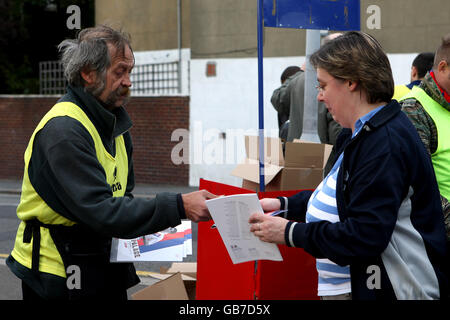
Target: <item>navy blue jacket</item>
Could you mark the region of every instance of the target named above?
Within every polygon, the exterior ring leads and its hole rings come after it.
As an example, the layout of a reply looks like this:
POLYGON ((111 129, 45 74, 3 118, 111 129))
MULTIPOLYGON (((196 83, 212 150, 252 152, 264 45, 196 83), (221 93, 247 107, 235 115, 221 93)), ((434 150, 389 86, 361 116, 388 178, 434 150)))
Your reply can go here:
MULTIPOLYGON (((285 232, 286 244, 301 247, 316 258, 327 258, 341 266, 350 265, 352 295, 353 299, 437 299, 446 295, 448 283, 445 274, 446 237, 438 188, 431 161, 414 127, 400 108, 398 102, 394 100, 371 118, 356 137, 351 140, 351 129, 343 129, 336 143, 337 154, 345 153, 339 170, 336 191, 336 198, 340 221, 336 223, 325 221, 306 223, 289 222, 285 232)), ((304 221, 308 202, 312 191, 303 191, 287 199, 288 213, 286 219, 304 221)))

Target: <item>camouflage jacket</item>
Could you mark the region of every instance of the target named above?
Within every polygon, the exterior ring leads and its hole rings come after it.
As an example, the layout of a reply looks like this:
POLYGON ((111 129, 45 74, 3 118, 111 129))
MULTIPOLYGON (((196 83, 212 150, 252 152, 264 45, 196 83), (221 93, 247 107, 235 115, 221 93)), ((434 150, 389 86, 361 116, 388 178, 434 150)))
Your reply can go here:
MULTIPOLYGON (((403 110, 417 129, 419 135, 430 155, 436 151, 438 143, 437 130, 435 123, 422 106, 416 99, 411 98, 400 102, 403 110)), ((445 109, 450 110, 450 104, 445 99, 431 76, 430 76, 429 72, 422 81, 419 87, 425 91, 430 97, 441 105, 445 109)), ((441 196, 442 209, 443 209, 447 235, 447 239, 450 240, 450 202, 445 197, 441 196)))

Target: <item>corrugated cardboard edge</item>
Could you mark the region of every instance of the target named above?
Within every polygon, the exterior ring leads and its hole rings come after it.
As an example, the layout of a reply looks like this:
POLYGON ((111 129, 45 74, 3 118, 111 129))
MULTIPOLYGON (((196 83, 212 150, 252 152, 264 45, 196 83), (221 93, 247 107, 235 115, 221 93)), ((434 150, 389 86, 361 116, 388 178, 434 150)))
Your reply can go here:
MULTIPOLYGON (((157 279, 164 280, 172 276, 175 273, 154 273, 150 275, 150 276, 157 279)), ((196 278, 185 274, 182 274, 181 272, 177 272, 181 274, 181 277, 183 281, 196 281, 196 278)))

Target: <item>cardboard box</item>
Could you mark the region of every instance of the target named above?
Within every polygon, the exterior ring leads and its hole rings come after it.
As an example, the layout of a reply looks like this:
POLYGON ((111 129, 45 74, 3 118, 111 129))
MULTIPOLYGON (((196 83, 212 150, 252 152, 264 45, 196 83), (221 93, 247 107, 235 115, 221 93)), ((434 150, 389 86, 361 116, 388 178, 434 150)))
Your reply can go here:
POLYGON ((160 281, 141 290, 132 295, 132 300, 195 300, 196 290, 196 283, 197 263, 173 263, 169 268, 165 267, 160 267, 160 274, 155 273, 151 276, 160 280, 160 281))
MULTIPOLYGON (((332 149, 331 145, 296 140, 285 143, 285 153, 283 156, 282 143, 279 138, 265 137, 264 146, 265 156, 264 161, 265 181, 266 191, 298 190, 299 189, 315 189, 323 178, 323 170, 325 166, 332 149)), ((233 170, 231 174, 243 179, 242 187, 249 190, 259 191, 259 137, 255 136, 245 136, 246 159, 233 170)))
POLYGON ((188 300, 188 295, 182 279, 181 273, 178 272, 166 278, 137 292, 132 295, 132 300, 188 300))
POLYGON ((160 267, 161 274, 168 274, 181 273, 184 285, 188 295, 189 300, 195 300, 196 294, 196 289, 197 267, 197 262, 186 262, 184 263, 173 263, 170 268, 160 267))

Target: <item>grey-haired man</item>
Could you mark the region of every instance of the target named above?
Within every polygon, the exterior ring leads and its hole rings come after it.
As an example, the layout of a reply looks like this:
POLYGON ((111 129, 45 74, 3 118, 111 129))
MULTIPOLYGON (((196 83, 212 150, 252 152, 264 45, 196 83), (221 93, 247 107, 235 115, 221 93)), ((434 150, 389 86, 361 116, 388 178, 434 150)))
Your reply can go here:
POLYGON ((134 198, 132 194, 134 183, 131 137, 129 131, 132 123, 123 106, 129 100, 130 74, 135 64, 129 35, 106 26, 83 29, 75 40, 64 40, 59 47, 62 54, 62 62, 69 85, 67 92, 39 123, 31 138, 25 154, 25 168, 21 199, 17 212, 20 221, 15 246, 6 262, 13 273, 21 279, 24 299, 127 299, 126 289, 137 284, 139 280, 132 264, 113 264, 109 262, 111 237, 132 238, 162 230, 180 224, 183 217, 197 222, 211 219, 204 200, 216 196, 204 190, 185 194, 159 193, 154 199, 134 198), (66 279, 69 268, 76 266, 81 278, 79 286, 67 286, 66 279))

